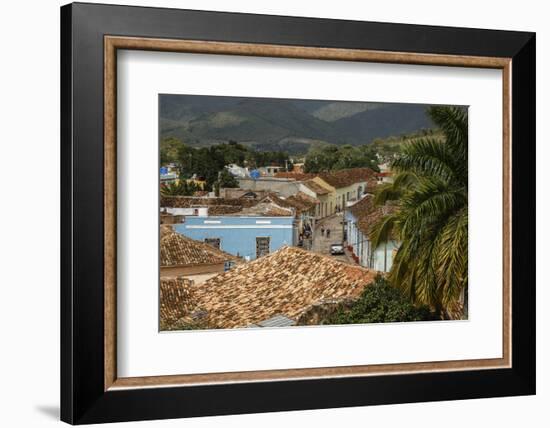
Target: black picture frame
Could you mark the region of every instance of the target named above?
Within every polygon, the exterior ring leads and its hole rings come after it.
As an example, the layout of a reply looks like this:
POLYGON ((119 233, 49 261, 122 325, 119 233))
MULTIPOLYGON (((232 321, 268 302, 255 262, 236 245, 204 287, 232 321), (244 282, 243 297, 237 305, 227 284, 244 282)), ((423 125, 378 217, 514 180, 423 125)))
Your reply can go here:
POLYGON ((259 15, 75 3, 61 7, 61 420, 73 424, 78 424, 339 407, 524 395, 535 393, 535 61, 535 33, 259 15), (461 371, 337 378, 119 390, 104 390, 104 297, 102 288, 104 271, 104 186, 103 115, 104 35, 110 35, 359 49, 436 54, 501 57, 512 58, 512 365, 506 369, 461 371))

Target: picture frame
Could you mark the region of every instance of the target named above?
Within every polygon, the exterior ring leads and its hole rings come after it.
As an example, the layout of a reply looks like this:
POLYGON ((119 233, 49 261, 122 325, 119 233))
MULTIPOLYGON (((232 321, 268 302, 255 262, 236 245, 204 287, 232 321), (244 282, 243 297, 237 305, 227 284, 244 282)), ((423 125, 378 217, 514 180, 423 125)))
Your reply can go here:
POLYGON ((535 37, 533 33, 304 18, 75 3, 61 7, 61 420, 77 424, 338 407, 535 394, 535 37), (402 364, 255 371, 248 372, 121 378, 117 377, 116 213, 117 50, 133 50, 401 64, 436 65, 499 69, 503 72, 503 280, 503 358, 402 364))

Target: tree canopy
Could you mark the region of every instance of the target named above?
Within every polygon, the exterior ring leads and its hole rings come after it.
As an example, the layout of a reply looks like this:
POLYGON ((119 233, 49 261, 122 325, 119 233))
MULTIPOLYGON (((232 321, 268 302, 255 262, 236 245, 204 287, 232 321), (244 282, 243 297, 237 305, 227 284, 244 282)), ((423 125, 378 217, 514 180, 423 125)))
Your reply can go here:
POLYGON ((441 135, 428 135, 411 140, 403 147, 403 151, 392 163, 392 168, 396 174, 393 184, 382 187, 375 200, 381 204, 391 201, 399 207, 394 213, 383 218, 373 229, 370 237, 374 247, 393 236, 398 236, 401 244, 396 254, 389 277, 390 281, 409 295, 412 301, 430 305, 443 318, 456 308, 464 293, 464 311, 467 311, 468 263, 468 123, 466 110, 459 107, 438 106, 429 108, 428 113, 441 130, 441 135))
POLYGON ((304 166, 305 172, 312 173, 327 172, 333 170, 337 170, 362 167, 368 167, 376 171, 379 171, 376 153, 369 145, 354 146, 350 145, 343 145, 341 146, 329 144, 325 145, 312 147, 307 153, 304 166))
POLYGON ((358 300, 353 303, 349 306, 342 305, 338 310, 322 323, 325 324, 349 324, 372 323, 418 321, 433 319, 428 306, 421 306, 417 307, 411 303, 409 299, 398 289, 390 285, 386 279, 379 275, 375 279, 373 283, 365 288, 358 300))
POLYGON ((231 164, 253 168, 270 165, 284 166, 291 167, 291 162, 287 152, 271 152, 257 151, 240 143, 232 141, 207 147, 192 147, 170 136, 161 142, 161 164, 173 162, 178 164, 181 177, 190 178, 193 174, 206 180, 206 190, 211 190, 218 179, 219 174, 225 170, 225 166, 231 164))
POLYGON ((174 182, 166 184, 161 184, 160 191, 163 196, 193 196, 196 191, 201 189, 192 181, 187 182, 185 179, 179 178, 178 182, 174 182))

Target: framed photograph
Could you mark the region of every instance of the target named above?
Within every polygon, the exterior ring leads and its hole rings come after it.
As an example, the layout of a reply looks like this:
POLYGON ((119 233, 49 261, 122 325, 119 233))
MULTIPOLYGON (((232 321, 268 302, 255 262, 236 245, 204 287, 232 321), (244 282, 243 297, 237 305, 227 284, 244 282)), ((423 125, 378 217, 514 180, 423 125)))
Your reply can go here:
POLYGON ((535 35, 531 33, 75 3, 61 8, 61 154, 62 158, 61 419, 76 424, 535 394, 535 35))

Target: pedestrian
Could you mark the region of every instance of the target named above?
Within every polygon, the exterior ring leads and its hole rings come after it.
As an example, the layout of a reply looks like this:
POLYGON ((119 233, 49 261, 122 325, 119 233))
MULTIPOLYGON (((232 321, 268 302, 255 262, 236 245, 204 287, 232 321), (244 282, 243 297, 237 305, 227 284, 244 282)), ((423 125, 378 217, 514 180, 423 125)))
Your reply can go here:
POLYGON ((330 236, 330 229, 327 229, 326 232, 326 237, 329 238, 330 236))
POLYGON ((325 230, 323 226, 321 229, 321 236, 324 236, 325 230))

